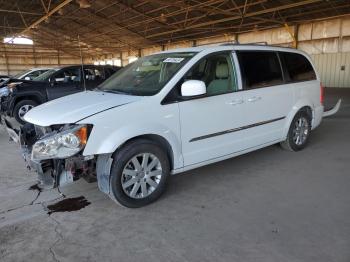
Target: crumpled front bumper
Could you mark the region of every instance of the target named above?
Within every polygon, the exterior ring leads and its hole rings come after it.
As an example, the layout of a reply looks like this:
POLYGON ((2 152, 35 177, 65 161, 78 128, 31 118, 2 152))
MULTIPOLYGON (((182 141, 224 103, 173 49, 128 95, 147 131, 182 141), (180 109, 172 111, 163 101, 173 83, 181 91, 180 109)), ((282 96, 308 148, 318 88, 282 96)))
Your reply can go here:
POLYGON ((4 127, 8 134, 11 140, 18 144, 20 148, 20 152, 25 162, 26 168, 29 170, 35 171, 38 175, 38 180, 46 187, 54 187, 54 180, 52 174, 51 161, 36 161, 31 159, 31 150, 26 143, 22 132, 22 128, 18 129, 13 127, 11 123, 5 117, 0 115, 0 124, 4 127))
POLYGON ((0 124, 3 125, 9 136, 11 140, 15 142, 16 143, 21 144, 20 137, 20 131, 19 129, 15 129, 12 125, 6 118, 4 115, 0 114, 0 124))
POLYGON ((6 130, 11 140, 17 143, 20 147, 21 154, 26 164, 27 169, 34 171, 38 174, 39 187, 53 188, 71 183, 77 180, 81 177, 85 178, 88 182, 92 182, 96 181, 96 177, 95 158, 85 158, 80 154, 68 158, 60 159, 33 160, 31 156, 32 145, 39 139, 37 130, 35 126, 31 124, 26 124, 18 129, 14 128, 10 122, 6 118, 1 116, 0 121, 6 130))
POLYGON ((7 116, 12 116, 12 110, 11 105, 13 104, 10 96, 0 96, 0 115, 7 116))

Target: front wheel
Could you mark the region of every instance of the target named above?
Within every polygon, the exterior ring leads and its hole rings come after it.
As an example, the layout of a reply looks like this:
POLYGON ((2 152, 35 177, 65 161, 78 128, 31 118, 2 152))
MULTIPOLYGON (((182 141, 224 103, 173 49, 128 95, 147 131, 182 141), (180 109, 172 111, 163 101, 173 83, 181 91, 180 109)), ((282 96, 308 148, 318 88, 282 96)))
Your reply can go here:
POLYGON ((165 189, 167 178, 168 178, 170 169, 169 160, 165 151, 158 144, 148 140, 141 139, 130 142, 116 152, 111 170, 111 198, 115 200, 119 203, 124 206, 133 208, 140 207, 147 205, 158 199, 165 189))
POLYGON ((24 119, 24 115, 30 110, 34 107, 38 105, 35 101, 31 100, 22 100, 15 105, 13 114, 18 123, 19 123, 22 125, 24 125, 26 123, 24 119))
POLYGON ((292 121, 291 125, 289 129, 287 139, 281 143, 281 146, 285 149, 292 151, 297 151, 301 150, 306 147, 306 146, 308 142, 311 131, 311 121, 310 117, 306 112, 302 111, 299 111, 295 116, 292 121))

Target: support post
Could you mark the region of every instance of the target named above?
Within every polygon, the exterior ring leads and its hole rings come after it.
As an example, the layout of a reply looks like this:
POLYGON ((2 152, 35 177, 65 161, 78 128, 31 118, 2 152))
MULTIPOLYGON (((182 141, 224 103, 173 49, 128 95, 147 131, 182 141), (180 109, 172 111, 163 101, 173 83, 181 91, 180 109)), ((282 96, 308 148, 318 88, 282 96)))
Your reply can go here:
POLYGON ((60 51, 61 50, 57 49, 57 59, 58 65, 61 65, 60 56, 60 51))
POLYGON ((297 48, 297 36, 295 34, 295 29, 294 32, 293 32, 287 23, 284 24, 284 25, 287 31, 290 35, 291 36, 293 41, 292 46, 293 48, 297 48))
POLYGON ((33 42, 32 48, 33 56, 34 66, 36 67, 37 66, 36 57, 36 52, 35 47, 33 42))
POLYGON ((123 67, 124 66, 123 57, 123 52, 120 52, 120 56, 121 66, 123 67))
POLYGON ((4 45, 4 54, 6 67, 7 75, 10 75, 9 65, 7 53, 6 49, 6 45, 4 43, 3 47, 4 45))

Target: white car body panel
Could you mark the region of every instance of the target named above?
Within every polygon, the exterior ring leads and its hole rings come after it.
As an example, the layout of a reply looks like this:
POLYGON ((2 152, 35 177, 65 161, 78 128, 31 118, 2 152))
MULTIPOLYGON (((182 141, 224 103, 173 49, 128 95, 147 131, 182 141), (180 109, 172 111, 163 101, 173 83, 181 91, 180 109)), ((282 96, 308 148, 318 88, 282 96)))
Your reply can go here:
POLYGON ((252 146, 263 144, 282 139, 283 137, 283 132, 287 116, 294 103, 293 87, 289 85, 277 85, 275 86, 250 90, 248 90, 243 92, 244 108, 244 115, 248 125, 264 123, 253 128, 250 128, 244 131, 247 138, 246 148, 254 147, 252 146), (288 97, 288 99, 284 98, 288 97))
POLYGON ((103 92, 90 91, 86 91, 63 97, 59 99, 53 100, 38 106, 29 111, 24 117, 26 121, 41 126, 48 126, 58 124, 74 123, 84 118, 107 109, 130 103, 142 99, 141 97, 124 95, 115 94, 103 92))
POLYGON ((242 90, 241 74, 239 68, 237 58, 234 54, 235 50, 265 50, 294 52, 306 56, 302 51, 282 48, 253 45, 233 45, 230 46, 198 47, 165 51, 161 53, 184 52, 199 52, 177 72, 158 94, 150 97, 141 97, 98 92, 83 92, 54 100, 33 109, 25 115, 25 121, 41 126, 70 123, 87 124, 92 124, 93 128, 83 153, 85 156, 105 154, 112 154, 127 141, 133 138, 144 135, 156 135, 162 137, 170 144, 173 155, 173 173, 177 173, 242 154, 282 141, 286 138, 290 124, 294 116, 299 109, 306 106, 311 108, 313 116, 312 128, 317 127, 321 122, 324 108, 320 102, 320 84, 319 77, 313 81, 286 84, 250 90, 242 90), (219 51, 232 51, 238 80, 238 92, 162 105, 162 101, 174 86, 191 67, 205 55, 219 51), (204 136, 249 126, 245 129, 214 136, 206 139, 194 139, 204 136), (242 100, 242 103, 233 104, 232 101, 242 100))
POLYGON ((167 140, 172 149, 174 158, 174 168, 179 168, 183 166, 183 160, 181 152, 179 117, 178 103, 163 107, 155 107, 154 105, 158 101, 152 97, 146 97, 140 101, 126 105, 103 112, 103 117, 99 114, 87 118, 77 123, 80 124, 92 124, 94 127, 91 133, 87 144, 82 155, 90 155, 112 153, 121 145, 131 138, 143 135, 157 135, 167 140))
POLYGON ((237 128, 245 125, 246 120, 243 113, 242 104, 238 104, 234 106, 230 103, 240 100, 242 95, 239 91, 236 93, 224 94, 201 99, 196 99, 179 103, 180 111, 181 134, 182 142, 182 148, 185 166, 190 165, 210 159, 215 158, 232 153, 232 148, 238 151, 244 149, 244 133, 240 132, 231 132, 224 135, 219 135, 209 138, 200 138, 203 136, 237 128))

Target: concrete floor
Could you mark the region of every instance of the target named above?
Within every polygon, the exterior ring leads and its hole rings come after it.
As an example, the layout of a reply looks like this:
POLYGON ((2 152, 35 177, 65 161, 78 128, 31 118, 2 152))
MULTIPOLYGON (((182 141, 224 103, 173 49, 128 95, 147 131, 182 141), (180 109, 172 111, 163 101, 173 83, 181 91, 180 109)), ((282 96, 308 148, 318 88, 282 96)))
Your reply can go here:
POLYGON ((242 156, 172 177, 167 191, 161 199, 152 205, 139 209, 128 209, 117 205, 97 189, 96 183, 88 184, 83 180, 62 189, 68 197, 85 196, 92 204, 76 212, 55 213, 49 216, 44 207, 60 196, 56 190, 47 191, 40 194, 27 188, 35 183, 35 175, 26 171, 15 145, 8 143, 6 134, 0 132, 0 261, 161 261, 196 261, 200 262, 211 261, 257 261, 278 262, 285 261, 350 262, 350 256, 350 104, 350 90, 327 90, 329 102, 340 96, 344 98, 342 109, 337 116, 325 119, 320 127, 312 133, 310 144, 304 151, 296 153, 283 151, 276 145, 242 156))

